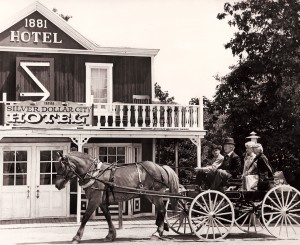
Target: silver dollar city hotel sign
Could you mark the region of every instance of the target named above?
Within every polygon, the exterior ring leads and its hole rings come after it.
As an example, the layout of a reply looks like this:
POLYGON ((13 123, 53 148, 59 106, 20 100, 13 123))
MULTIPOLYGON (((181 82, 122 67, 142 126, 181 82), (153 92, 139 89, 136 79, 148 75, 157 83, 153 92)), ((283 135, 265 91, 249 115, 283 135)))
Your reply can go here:
POLYGON ((91 125, 92 121, 92 106, 81 105, 81 104, 70 102, 65 103, 61 102, 53 101, 40 101, 36 102, 28 101, 18 103, 6 103, 5 108, 5 125, 8 126, 31 127, 50 128, 59 128, 70 127, 87 126, 91 125))

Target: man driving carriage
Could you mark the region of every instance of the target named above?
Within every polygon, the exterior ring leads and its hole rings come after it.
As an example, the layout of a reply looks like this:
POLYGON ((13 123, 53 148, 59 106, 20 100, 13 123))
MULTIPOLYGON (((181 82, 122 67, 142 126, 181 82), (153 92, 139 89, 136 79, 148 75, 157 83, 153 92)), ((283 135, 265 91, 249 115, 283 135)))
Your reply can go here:
POLYGON ((235 147, 235 143, 233 138, 226 138, 223 145, 224 150, 225 154, 224 158, 222 162, 216 163, 209 167, 199 168, 194 168, 197 174, 196 179, 196 183, 201 187, 203 181, 209 189, 223 191, 225 185, 230 178, 237 178, 241 171, 241 162, 240 158, 234 151, 235 147))

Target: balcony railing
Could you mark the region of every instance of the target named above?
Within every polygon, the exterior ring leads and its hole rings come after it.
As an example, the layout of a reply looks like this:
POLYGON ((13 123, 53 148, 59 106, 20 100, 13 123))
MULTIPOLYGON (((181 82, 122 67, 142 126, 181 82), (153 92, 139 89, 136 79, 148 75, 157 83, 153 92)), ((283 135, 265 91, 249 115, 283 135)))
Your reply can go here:
MULTIPOLYGON (((198 105, 185 105, 187 106, 168 104, 137 104, 117 103, 94 103, 92 107, 92 123, 86 126, 89 128, 98 129, 124 129, 133 130, 137 129, 160 130, 203 130, 203 109, 202 102, 198 105)), ((8 127, 14 127, 15 123, 5 123, 4 112, 5 104, 12 105, 17 105, 23 102, 17 101, 0 101, 0 125, 8 127)), ((33 123, 31 127, 37 127, 33 123)), ((23 127, 20 124, 16 127, 23 127)))
POLYGON ((202 106, 196 105, 190 105, 186 106, 167 104, 128 104, 120 103, 104 104, 96 103, 94 106, 94 115, 96 118, 96 123, 97 127, 114 128, 125 128, 132 129, 136 128, 171 129, 182 129, 203 130, 203 119, 202 106))

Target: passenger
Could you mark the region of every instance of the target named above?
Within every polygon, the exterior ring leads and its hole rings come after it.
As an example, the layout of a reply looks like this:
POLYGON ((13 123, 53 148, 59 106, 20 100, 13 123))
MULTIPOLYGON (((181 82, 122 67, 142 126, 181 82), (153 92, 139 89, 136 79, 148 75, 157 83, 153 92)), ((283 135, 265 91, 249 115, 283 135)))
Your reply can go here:
POLYGON ((257 171, 257 164, 255 160, 254 160, 256 156, 254 152, 253 146, 255 145, 255 142, 251 141, 245 143, 246 153, 244 160, 244 165, 242 177, 242 184, 243 190, 248 190, 248 191, 257 189, 258 178, 257 171))
POLYGON ((241 172, 241 160, 239 156, 234 152, 235 147, 235 143, 233 138, 226 138, 223 145, 224 150, 225 154, 224 159, 222 163, 217 169, 215 172, 214 180, 211 185, 211 189, 218 190, 223 192, 224 191, 224 187, 229 179, 232 178, 237 178, 237 177, 241 172))
POLYGON ((222 164, 224 158, 223 155, 221 155, 222 146, 213 144, 212 147, 212 151, 213 157, 211 161, 212 163, 211 165, 199 168, 195 168, 196 174, 197 172, 196 179, 196 184, 200 186, 203 189, 208 189, 213 181, 214 175, 214 173, 218 167, 222 164))
POLYGON ((226 183, 231 177, 236 178, 238 174, 240 174, 241 165, 241 161, 239 156, 235 152, 234 154, 235 144, 233 138, 226 138, 224 142, 224 150, 226 155, 223 160, 216 161, 210 168, 196 168, 195 171, 197 172, 196 183, 201 186, 203 179, 207 184, 210 189, 223 191, 223 188, 226 183))
POLYGON ((255 160, 257 163, 258 181, 257 189, 261 191, 263 191, 271 189, 274 185, 274 176, 273 178, 274 171, 267 158, 263 153, 263 148, 261 144, 257 143, 253 146, 254 152, 256 155, 255 160))

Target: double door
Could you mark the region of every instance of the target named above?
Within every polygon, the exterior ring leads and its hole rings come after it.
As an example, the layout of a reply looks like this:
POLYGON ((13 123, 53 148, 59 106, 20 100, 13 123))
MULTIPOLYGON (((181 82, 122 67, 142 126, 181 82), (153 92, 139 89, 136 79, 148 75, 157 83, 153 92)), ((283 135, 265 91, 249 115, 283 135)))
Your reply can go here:
POLYGON ((29 218, 52 217, 65 217, 68 213, 68 187, 60 191, 54 187, 56 172, 54 164, 58 159, 58 151, 66 154, 68 147, 65 145, 34 145, 28 146, 22 145, 16 146, 15 144, 10 146, 6 145, 0 146, 0 203, 0 215, 1 219, 29 218))

